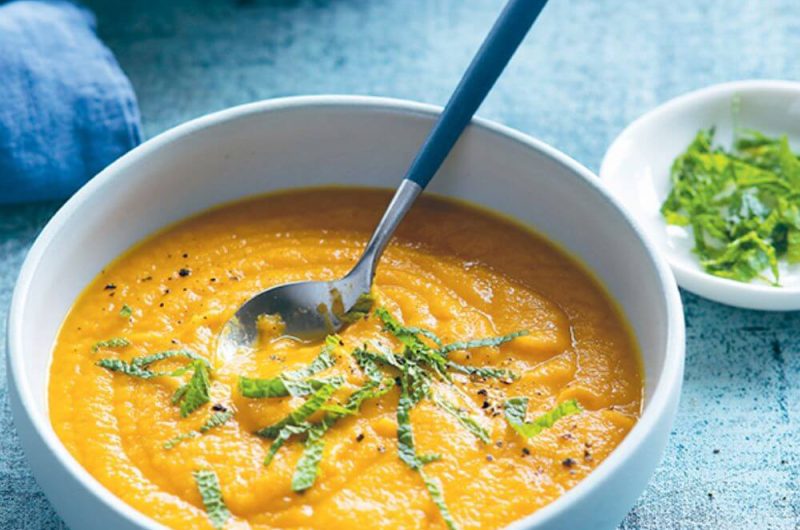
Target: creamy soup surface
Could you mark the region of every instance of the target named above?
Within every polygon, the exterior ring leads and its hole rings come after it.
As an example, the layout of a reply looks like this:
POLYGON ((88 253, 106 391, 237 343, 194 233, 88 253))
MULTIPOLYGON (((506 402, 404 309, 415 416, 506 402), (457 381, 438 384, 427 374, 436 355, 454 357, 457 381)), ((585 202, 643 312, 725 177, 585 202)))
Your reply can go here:
POLYGON ((597 467, 635 425, 642 406, 642 377, 635 342, 615 304, 585 269, 541 237, 509 221, 470 206, 437 198, 420 198, 377 267, 372 309, 346 328, 327 347, 329 365, 300 381, 313 389, 283 396, 254 398, 242 395, 242 378, 285 381, 312 365, 326 345, 304 343, 267 331, 257 348, 216 355, 215 342, 223 324, 248 297, 272 285, 290 281, 339 278, 353 266, 391 196, 385 191, 329 187, 262 196, 209 211, 157 233, 107 266, 82 293, 65 319, 54 348, 49 387, 49 410, 55 431, 70 452, 104 486, 135 509, 172 528, 327 529, 331 528, 464 529, 500 528, 552 502, 597 467), (428 357, 439 349, 431 334, 444 344, 525 331, 529 333, 498 345, 448 351, 446 361, 469 369, 437 372, 424 364, 427 393, 407 408, 399 402, 405 381, 402 369, 377 362, 382 380, 372 396, 344 414, 349 397, 372 380, 353 352, 359 348, 403 358, 405 345, 374 312, 382 308, 402 325, 431 331, 412 335, 428 357), (310 486, 297 490, 298 468, 310 444, 307 430, 288 437, 268 465, 264 463, 276 438, 262 434, 330 385, 326 406, 303 420, 309 426, 336 417, 320 437, 321 454, 310 486), (580 406, 529 438, 513 427, 506 409, 513 398, 527 398, 523 430, 564 402, 580 406), (196 478, 198 470, 214 473, 224 507, 221 512, 207 509, 196 478), (208 366, 208 399, 192 405, 182 389, 202 366, 208 366), (398 405, 408 416, 418 468, 399 456, 408 443, 398 441, 398 405), (177 355, 126 372, 112 362, 135 366, 134 359, 164 351, 189 351, 196 359, 177 355), (463 373, 471 368, 495 368, 495 375, 463 373), (424 481, 437 486, 445 513, 424 481), (214 413, 225 422, 202 430, 214 413))

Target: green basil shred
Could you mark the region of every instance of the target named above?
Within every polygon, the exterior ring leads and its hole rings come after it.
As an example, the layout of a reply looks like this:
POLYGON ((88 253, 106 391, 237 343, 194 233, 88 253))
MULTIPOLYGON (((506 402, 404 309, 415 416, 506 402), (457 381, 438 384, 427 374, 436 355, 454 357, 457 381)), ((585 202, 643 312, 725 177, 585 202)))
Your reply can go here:
POLYGON ((526 438, 534 437, 544 430, 553 427, 557 421, 567 416, 579 413, 582 409, 576 400, 570 400, 560 403, 550 410, 529 422, 526 421, 528 402, 528 398, 520 397, 516 397, 510 399, 505 402, 504 411, 506 420, 509 424, 517 433, 526 438))
POLYGON ((163 444, 163 448, 168 450, 174 447, 182 441, 198 437, 204 434, 214 428, 223 425, 233 417, 235 413, 232 408, 227 408, 226 410, 214 412, 197 430, 178 435, 163 444))
POLYGON ((694 240, 694 251, 705 271, 719 277, 745 282, 758 278, 778 286, 780 281, 778 263, 781 258, 791 264, 800 263, 800 159, 791 149, 786 136, 772 138, 755 131, 736 131, 732 149, 728 150, 714 145, 715 130, 700 130, 685 152, 676 158, 670 171, 671 189, 660 210, 668 224, 691 227, 694 240))
POLYGON ((97 342, 92 345, 91 350, 94 353, 101 349, 110 349, 121 348, 126 347, 130 345, 130 341, 126 338, 122 337, 114 337, 106 340, 102 340, 97 342))
POLYGON ((219 480, 215 472, 208 469, 201 469, 193 472, 193 477, 199 492, 209 520, 215 530, 222 530, 231 515, 229 510, 225 504, 221 491, 219 480))
POLYGON ((144 379, 150 379, 156 377, 177 377, 191 371, 192 375, 188 382, 179 387, 172 397, 172 403, 180 405, 180 415, 185 417, 209 401, 210 377, 210 365, 205 359, 188 350, 170 350, 134 358, 129 362, 113 358, 101 359, 95 364, 112 372, 118 372, 133 377, 144 379), (182 359, 190 361, 181 367, 170 371, 156 371, 151 369, 151 365, 167 359, 182 359))

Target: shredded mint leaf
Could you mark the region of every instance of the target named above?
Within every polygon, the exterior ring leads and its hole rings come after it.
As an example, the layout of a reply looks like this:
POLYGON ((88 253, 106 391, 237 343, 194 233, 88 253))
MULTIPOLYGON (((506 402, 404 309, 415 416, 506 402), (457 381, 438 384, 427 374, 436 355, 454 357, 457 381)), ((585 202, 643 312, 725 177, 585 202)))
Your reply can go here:
POLYGON ((322 406, 320 409, 321 411, 333 413, 344 416, 353 415, 356 413, 350 410, 343 406, 338 404, 333 403, 329 403, 322 406))
POLYGON ((218 411, 211 415, 207 421, 199 428, 199 432, 202 434, 216 427, 223 425, 233 417, 235 413, 234 408, 228 408, 223 411, 218 411))
POLYGON ((515 332, 500 336, 484 338, 467 341, 461 341, 449 344, 436 351, 441 355, 446 355, 453 351, 466 350, 483 347, 494 347, 513 340, 521 336, 529 335, 529 330, 520 330, 515 332))
POLYGON ((130 341, 123 337, 114 337, 109 339, 99 341, 92 345, 91 350, 94 353, 101 349, 109 349, 126 347, 130 345, 130 341))
POLYGON ((210 366, 208 361, 188 350, 171 350, 145 356, 133 358, 129 363, 118 359, 104 359, 97 361, 97 365, 108 370, 143 379, 164 376, 180 376, 191 370, 193 374, 187 383, 178 388, 172 398, 173 404, 180 404, 181 417, 185 417, 198 408, 209 401, 210 373, 210 366), (151 365, 160 361, 172 358, 182 358, 191 361, 180 368, 170 371, 155 371, 150 369, 151 365))
POLYGON ((207 363, 194 361, 193 366, 194 371, 188 383, 179 388, 173 397, 173 404, 180 404, 180 413, 182 417, 186 417, 203 405, 210 401, 209 391, 210 389, 210 371, 207 363))
POLYGON ((302 405, 276 424, 266 427, 256 432, 257 435, 266 438, 275 438, 280 432, 284 428, 291 425, 295 426, 304 422, 312 415, 319 410, 322 406, 332 395, 339 386, 329 383, 324 385, 312 394, 302 405))
POLYGON ((490 379, 517 379, 518 376, 512 371, 505 369, 490 367, 475 367, 456 363, 452 361, 448 361, 447 365, 451 370, 475 377, 490 379))
POLYGON ((132 314, 132 308, 126 304, 123 304, 122 308, 121 308, 119 313, 121 317, 125 318, 129 318, 132 314))
POLYGON ((517 397, 509 399, 505 403, 505 417, 507 421, 516 432, 526 438, 530 438, 537 435, 544 430, 550 428, 559 420, 567 416, 581 412, 583 410, 575 399, 562 402, 549 411, 529 422, 525 422, 529 398, 517 397))
POLYGON ((268 466, 274 458, 278 451, 292 435, 301 434, 308 432, 311 429, 312 425, 306 422, 302 422, 295 425, 287 425, 281 429, 271 444, 263 465, 268 466))
POLYGON ((171 350, 134 358, 129 362, 123 361, 119 359, 101 359, 96 364, 101 367, 111 371, 120 372, 130 376, 145 379, 162 376, 177 376, 183 374, 192 367, 194 362, 200 363, 210 368, 207 361, 193 352, 186 350, 171 350), (154 371, 149 369, 150 365, 169 358, 185 358, 193 362, 181 368, 171 371, 154 371))
POLYGON ((382 377, 381 373, 377 369, 376 363, 402 371, 405 367, 404 361, 398 356, 390 352, 378 353, 370 351, 364 348, 354 350, 353 354, 362 369, 369 378, 374 380, 382 377))
POLYGON ((381 372, 377 365, 374 357, 370 356, 368 352, 364 349, 359 348, 353 352, 353 356, 361 369, 370 380, 374 382, 379 382, 383 377, 381 372))
POLYGON ((191 431, 187 433, 181 434, 169 440, 163 444, 164 449, 171 449, 184 440, 190 439, 198 437, 216 427, 223 425, 234 416, 234 410, 230 408, 225 409, 227 410, 214 412, 199 429, 195 431, 191 431))
POLYGON ((415 450, 413 432, 410 420, 410 412, 415 403, 414 399, 403 383, 397 409, 398 435, 398 449, 400 459, 412 469, 419 472, 432 500, 439 510, 449 530, 457 530, 457 526, 450 513, 443 496, 440 482, 436 479, 427 476, 422 469, 424 465, 439 459, 441 455, 432 455, 418 456, 415 450))
MULTIPOLYGON (((238 381, 239 391, 243 397, 255 399, 260 398, 285 397, 290 395, 284 381, 281 377, 277 377, 265 379, 252 378, 240 376, 238 381)), ((310 384, 308 386, 311 392, 310 384)))
POLYGON ((485 443, 490 443, 489 433, 473 418, 464 410, 445 400, 437 397, 433 401, 438 407, 452 416, 464 427, 472 434, 485 443))
POLYGON ((340 338, 336 335, 330 335, 326 338, 324 347, 318 356, 307 366, 296 370, 283 372, 282 377, 289 380, 300 380, 308 378, 333 366, 335 362, 331 352, 340 345, 340 338))
POLYGON ((442 341, 433 332, 417 327, 408 327, 403 325, 386 309, 382 307, 376 310, 375 313, 383 323, 384 329, 392 334, 400 340, 405 346, 414 347, 421 342, 418 335, 422 335, 432 340, 436 345, 441 345, 442 341))
POLYGON ((410 414, 411 410, 416 403, 406 387, 406 385, 401 385, 401 392, 398 402, 396 414, 398 427, 397 431, 399 456, 401 460, 414 470, 418 470, 422 465, 417 456, 414 444, 414 439, 412 427, 410 420, 410 414))
POLYGON ((405 330, 410 333, 413 334, 421 335, 431 340, 437 347, 441 348, 443 345, 443 341, 433 332, 427 329, 418 327, 405 327, 405 330))
POLYGON ((800 228, 793 227, 788 229, 787 236, 787 247, 786 256, 790 264, 800 263, 800 228))
POLYGON ((327 429, 324 425, 318 425, 311 429, 305 444, 303 453, 298 463, 292 479, 291 487, 293 491, 297 492, 304 491, 313 485, 319 473, 319 464, 322 458, 324 449, 324 442, 322 438, 327 429))
POLYGON ((341 339, 334 334, 326 338, 325 344, 321 352, 309 365, 296 370, 286 371, 274 378, 262 379, 239 377, 239 390, 242 396, 255 399, 261 398, 284 397, 288 396, 299 397, 307 396, 327 384, 332 384, 339 387, 345 381, 340 377, 333 377, 325 379, 314 380, 306 379, 333 366, 335 362, 331 352, 340 345, 341 339))
POLYGON ((206 469, 202 469, 193 472, 193 476, 200 494, 210 522, 215 530, 222 530, 231 515, 225 503, 222 495, 218 477, 214 471, 206 469))
POLYGON ((371 399, 375 399, 384 395, 390 391, 395 386, 395 381, 390 378, 385 378, 380 381, 371 381, 359 388, 350 395, 344 407, 348 412, 348 414, 342 414, 332 411, 327 420, 335 419, 358 412, 364 401, 371 399))
POLYGON ((101 359, 96 364, 101 367, 111 371, 123 373, 127 375, 144 379, 155 377, 157 373, 119 359, 101 359))
POLYGON ((165 450, 169 450, 173 448, 183 441, 195 438, 201 435, 196 431, 189 431, 189 432, 178 435, 165 442, 162 446, 165 450))
POLYGON ((299 397, 303 397, 311 394, 326 384, 333 384, 340 385, 345 381, 340 377, 336 376, 323 379, 311 379, 304 381, 297 381, 285 379, 283 375, 274 378, 264 379, 256 379, 244 377, 239 377, 239 388, 240 394, 244 397, 253 399, 260 398, 286 397, 288 396, 299 397))
POLYGON ((787 137, 772 138, 755 131, 738 131, 733 148, 729 150, 714 146, 714 128, 700 131, 684 153, 674 160, 670 175, 671 191, 661 207, 661 212, 668 224, 692 227, 695 246, 694 251, 705 271, 716 276, 744 282, 759 278, 778 286, 780 280, 778 263, 782 258, 794 264, 800 260, 800 251, 796 250, 795 230, 800 229, 800 158, 790 150, 787 137))
POLYGON ((404 326, 384 308, 378 308, 375 313, 383 323, 384 329, 396 337, 404 346, 404 356, 407 361, 406 365, 403 369, 413 381, 410 388, 415 399, 427 394, 429 383, 427 375, 423 368, 428 367, 441 381, 450 382, 447 372, 447 361, 446 357, 429 347, 414 330, 418 328, 409 328, 404 326))
POLYGON ((433 454, 419 455, 417 456, 418 462, 422 465, 426 465, 426 464, 438 461, 442 459, 441 455, 437 453, 431 453, 433 454))
POLYGON ((444 499, 442 491, 441 483, 438 479, 428 476, 421 470, 419 470, 421 476, 432 500, 439 510, 448 530, 457 530, 458 527, 449 511, 444 499))

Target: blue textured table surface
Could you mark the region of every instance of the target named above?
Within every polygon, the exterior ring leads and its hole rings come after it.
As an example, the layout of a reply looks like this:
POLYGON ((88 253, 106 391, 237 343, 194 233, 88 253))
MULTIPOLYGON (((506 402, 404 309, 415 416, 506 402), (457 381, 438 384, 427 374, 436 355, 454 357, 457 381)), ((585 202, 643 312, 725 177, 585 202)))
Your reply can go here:
MULTIPOLYGON (((206 112, 263 98, 307 93, 350 93, 392 96, 443 104, 500 7, 501 0, 201 0, 92 0, 101 32, 137 88, 148 137, 206 112)), ((596 171, 609 141, 632 119, 668 98, 715 82, 756 77, 800 80, 800 11, 796 0, 553 0, 479 114, 546 140, 596 171)), ((771 314, 731 309, 683 292, 688 328, 688 351, 683 399, 665 459, 635 507, 622 524, 621 529, 800 529, 800 313, 771 314)), ((4 363, 0 366, 0 524, 3 529, 42 529, 65 528, 31 477, 9 416, 4 363)), ((17 271, 29 247, 58 204, 0 208, 0 317, 4 322, 17 271)), ((5 343, 5 325, 0 330, 0 343, 5 343)))

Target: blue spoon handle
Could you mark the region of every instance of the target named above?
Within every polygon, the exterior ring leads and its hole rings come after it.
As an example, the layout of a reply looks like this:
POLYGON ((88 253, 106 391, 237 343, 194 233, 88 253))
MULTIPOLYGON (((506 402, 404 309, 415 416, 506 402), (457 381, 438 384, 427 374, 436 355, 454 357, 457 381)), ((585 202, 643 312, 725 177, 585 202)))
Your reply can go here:
POLYGON ((480 105, 483 101, 545 5, 548 0, 509 0, 487 37, 466 71, 437 122, 407 172, 405 178, 425 188, 441 165, 480 105))
POLYGON ((465 73, 435 125, 412 163, 366 247, 360 260, 346 278, 360 287, 352 289, 357 295, 370 290, 363 285, 369 286, 382 253, 400 223, 413 204, 416 198, 430 181, 445 159, 466 126, 492 87, 548 0, 509 0, 507 4, 465 73))

